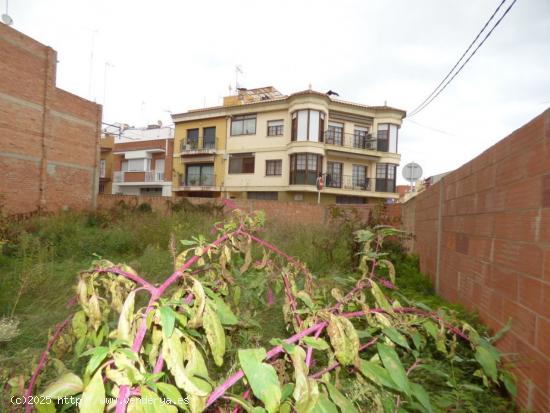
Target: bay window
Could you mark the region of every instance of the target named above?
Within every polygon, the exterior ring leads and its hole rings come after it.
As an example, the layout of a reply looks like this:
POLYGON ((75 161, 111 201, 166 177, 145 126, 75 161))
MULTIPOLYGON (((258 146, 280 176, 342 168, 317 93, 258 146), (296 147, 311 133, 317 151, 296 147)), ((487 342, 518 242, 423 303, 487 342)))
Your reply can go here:
POLYGON ((376 169, 376 191, 381 192, 395 192, 396 172, 396 165, 390 164, 377 164, 376 169))
POLYGON ((315 185, 317 178, 322 171, 322 161, 323 157, 320 155, 309 153, 299 153, 290 155, 290 185, 315 185))
POLYGON ((323 135, 325 114, 323 112, 316 110, 307 109, 295 111, 292 115, 292 132, 291 137, 292 141, 302 141, 323 142, 323 135))
POLYGON ((377 132, 377 150, 379 151, 397 153, 398 137, 398 126, 393 124, 379 124, 377 132))

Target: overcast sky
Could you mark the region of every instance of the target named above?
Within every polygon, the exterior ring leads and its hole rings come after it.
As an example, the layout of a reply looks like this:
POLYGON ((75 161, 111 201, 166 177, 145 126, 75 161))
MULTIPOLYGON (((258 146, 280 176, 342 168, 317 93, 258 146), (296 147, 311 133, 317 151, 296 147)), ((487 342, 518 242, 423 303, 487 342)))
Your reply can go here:
MULTIPOLYGON (((340 93, 340 98, 370 105, 386 104, 411 111, 430 93, 462 54, 501 0, 390 0, 278 1, 74 0, 9 0, 9 10, 15 28, 58 51, 58 86, 83 97, 105 104, 103 120, 140 126, 159 120, 170 123, 169 111, 176 113, 193 108, 220 104, 230 85, 235 85, 235 64, 241 64, 244 73, 239 78, 240 85, 250 88, 272 85, 287 94, 312 87, 321 92, 331 89, 340 93)), ((463 164, 550 106, 550 0, 518 0, 514 7, 459 75, 431 105, 409 121, 405 120, 400 132, 399 151, 402 155, 402 165, 415 160, 423 167, 425 177, 453 169, 463 164)), ((4 14, 7 0, 0 0, 4 14)))

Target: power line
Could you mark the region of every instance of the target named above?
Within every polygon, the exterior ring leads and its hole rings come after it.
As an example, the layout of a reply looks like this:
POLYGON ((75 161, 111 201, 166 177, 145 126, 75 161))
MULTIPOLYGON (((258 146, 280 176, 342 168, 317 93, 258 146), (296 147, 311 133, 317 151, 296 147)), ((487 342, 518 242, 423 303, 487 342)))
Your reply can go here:
POLYGON ((461 71, 464 67, 476 53, 511 9, 517 0, 513 0, 509 7, 505 11, 501 17, 497 21, 491 29, 470 55, 448 81, 439 89, 442 84, 446 81, 454 70, 462 60, 494 17, 506 0, 502 0, 502 1, 466 50, 450 71, 440 83, 424 101, 414 109, 408 117, 411 117, 417 114, 429 105, 432 101, 436 99, 439 95, 461 71))

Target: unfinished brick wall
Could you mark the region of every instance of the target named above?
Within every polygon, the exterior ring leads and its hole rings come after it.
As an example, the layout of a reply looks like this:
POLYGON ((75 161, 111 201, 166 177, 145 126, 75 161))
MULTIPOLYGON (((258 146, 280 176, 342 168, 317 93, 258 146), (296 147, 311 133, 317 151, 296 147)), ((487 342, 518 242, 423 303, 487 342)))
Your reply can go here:
MULTIPOLYGON (((382 222, 400 227, 400 204, 389 205, 382 210, 375 204, 345 205, 322 205, 304 203, 261 200, 231 200, 237 207, 250 212, 262 209, 266 214, 267 219, 283 223, 298 224, 325 224, 330 223, 331 209, 335 208, 343 212, 349 212, 357 215, 361 220, 366 221, 373 210, 377 208, 382 222)), ((131 205, 136 206, 142 203, 148 203, 154 211, 163 212, 168 212, 172 202, 177 203, 185 199, 194 204, 220 204, 220 199, 191 197, 185 198, 178 196, 174 198, 99 194, 98 199, 98 208, 104 210, 114 207, 121 202, 131 205)))
POLYGON ((511 331, 497 344, 504 353, 517 353, 517 372, 519 380, 518 403, 523 407, 546 413, 550 411, 550 136, 550 110, 548 110, 442 180, 403 205, 403 227, 417 235, 409 247, 420 256, 421 269, 432 277, 438 292, 448 299, 478 311, 485 322, 494 330, 498 330, 511 318, 513 323, 511 331))
POLYGON ((93 208, 96 202, 101 106, 71 94, 56 87, 56 72, 57 56, 54 50, 5 25, 0 24, 0 134, 0 201, 8 213, 25 213, 39 209, 53 211, 67 207, 77 209, 93 208))

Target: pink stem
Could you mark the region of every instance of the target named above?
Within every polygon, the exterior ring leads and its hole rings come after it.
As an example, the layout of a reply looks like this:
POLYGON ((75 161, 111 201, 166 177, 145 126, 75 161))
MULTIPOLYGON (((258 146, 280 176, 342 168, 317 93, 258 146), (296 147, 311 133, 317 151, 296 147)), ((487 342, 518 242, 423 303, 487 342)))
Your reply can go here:
MULTIPOLYGON (((210 406, 218 399, 232 386, 245 376, 243 370, 240 370, 231 376, 211 393, 207 401, 206 407, 210 406)), ((324 328, 327 324, 326 322, 320 322, 296 334, 285 340, 286 343, 290 344, 298 341, 302 338, 316 331, 320 328, 324 328)), ((268 351, 265 360, 268 360, 281 353, 284 351, 282 345, 279 345, 268 351)))
MULTIPOLYGON (((306 359, 305 361, 308 368, 311 364, 311 360, 313 351, 313 348, 310 346, 308 346, 307 349, 306 359)), ((316 333, 314 334, 314 338, 318 338, 323 331, 324 329, 324 327, 320 327, 316 333)))
MULTIPOLYGON (((331 371, 337 368, 340 364, 339 362, 335 362, 335 363, 329 366, 310 376, 310 378, 316 379, 322 376, 326 373, 331 371)), ((378 341, 378 338, 376 338, 359 347, 359 351, 362 351, 367 348, 370 347, 378 341)))
POLYGON ((153 372, 153 374, 160 373, 163 369, 164 364, 164 360, 162 354, 160 354, 157 359, 153 372))
POLYGON ((139 284, 147 289, 147 290, 152 292, 155 288, 154 286, 139 276, 128 272, 123 271, 115 266, 110 268, 102 269, 98 269, 97 272, 103 272, 101 273, 108 272, 118 274, 139 284))
MULTIPOLYGON (((32 396, 33 388, 39 375, 41 371, 45 365, 48 358, 49 352, 61 334, 64 329, 72 319, 73 315, 69 315, 62 323, 59 323, 53 335, 49 341, 46 348, 43 352, 40 359, 38 364, 32 376, 25 394, 25 400, 28 400, 32 396)), ((33 404, 26 404, 25 411, 27 413, 31 413, 33 404)))

